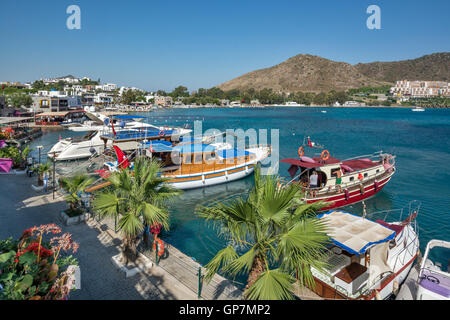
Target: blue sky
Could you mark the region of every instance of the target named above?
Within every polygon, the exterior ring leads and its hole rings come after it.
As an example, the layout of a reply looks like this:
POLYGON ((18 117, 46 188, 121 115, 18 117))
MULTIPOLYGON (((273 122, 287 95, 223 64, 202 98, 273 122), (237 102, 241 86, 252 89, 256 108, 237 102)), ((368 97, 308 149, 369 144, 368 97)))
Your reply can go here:
POLYGON ((450 51, 450 0, 419 1, 415 0, 359 0, 321 1, 283 0, 274 1, 232 0, 213 0, 171 1, 153 0, 137 1, 75 0, 31 1, 3 1, 0 5, 0 26, 3 32, 0 37, 0 81, 31 81, 44 77, 52 77, 70 74, 89 77, 128 86, 135 86, 148 90, 162 89, 170 91, 178 85, 185 85, 191 90, 211 87, 251 71, 272 66, 300 53, 318 55, 329 59, 351 63, 411 59, 435 52, 450 51), (366 27, 367 7, 374 4, 381 8, 381 30, 370 30, 366 27), (81 8, 81 30, 68 30, 66 8, 74 3, 81 8))

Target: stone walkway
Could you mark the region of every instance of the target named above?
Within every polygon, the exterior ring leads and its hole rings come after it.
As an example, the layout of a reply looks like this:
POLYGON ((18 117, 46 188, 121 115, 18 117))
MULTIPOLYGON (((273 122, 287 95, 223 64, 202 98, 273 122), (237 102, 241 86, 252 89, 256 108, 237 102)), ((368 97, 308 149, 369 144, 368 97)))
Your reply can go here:
POLYGON ((115 268, 111 261, 111 257, 119 253, 120 240, 108 234, 106 225, 99 224, 94 220, 90 220, 86 223, 72 226, 63 226, 58 213, 67 207, 62 195, 55 193, 57 199, 53 199, 51 192, 45 195, 35 191, 31 188, 31 184, 36 182, 36 177, 30 178, 24 175, 0 175, 0 239, 11 237, 18 239, 24 230, 35 225, 55 223, 61 227, 63 231, 71 233, 80 246, 79 250, 74 256, 78 259, 81 271, 81 290, 72 291, 70 299, 98 300, 109 299, 119 300, 134 299, 162 299, 166 300, 175 299, 197 299, 197 294, 159 267, 155 266, 145 273, 141 273, 129 278, 115 268))

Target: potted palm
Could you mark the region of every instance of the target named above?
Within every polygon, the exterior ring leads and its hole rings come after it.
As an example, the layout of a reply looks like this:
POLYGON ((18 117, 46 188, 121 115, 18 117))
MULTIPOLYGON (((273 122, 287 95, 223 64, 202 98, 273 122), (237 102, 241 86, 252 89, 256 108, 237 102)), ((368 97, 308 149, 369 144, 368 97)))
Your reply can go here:
POLYGON ((199 206, 196 210, 198 215, 217 226, 222 234, 230 241, 230 245, 218 252, 205 267, 207 271, 205 280, 210 281, 216 273, 220 271, 233 277, 239 274, 247 275, 247 284, 243 295, 248 299, 263 300, 292 299, 295 282, 300 286, 313 283, 310 266, 320 270, 324 267, 324 259, 325 246, 329 239, 326 233, 326 226, 318 219, 314 218, 315 213, 322 208, 325 204, 300 204, 303 197, 300 187, 295 184, 290 184, 284 188, 277 188, 277 179, 272 176, 261 177, 258 167, 255 171, 255 185, 249 194, 237 199, 224 202, 219 202, 210 206, 199 206))
POLYGON ((66 225, 70 225, 79 223, 85 220, 85 212, 81 205, 81 195, 88 186, 94 182, 94 178, 90 177, 85 174, 79 173, 72 177, 63 178, 60 180, 62 188, 67 193, 64 199, 68 202, 69 206, 67 209, 61 212, 62 217, 66 224, 66 225))
POLYGON ((44 173, 45 174, 47 174, 50 170, 50 164, 51 163, 47 162, 46 163, 38 165, 35 169, 35 173, 36 171, 38 175, 38 186, 43 186, 44 173))
POLYGON ((106 190, 96 195, 93 202, 95 211, 101 218, 106 217, 118 218, 118 230, 123 234, 123 242, 121 263, 126 266, 130 262, 134 263, 138 257, 137 246, 137 237, 143 231, 145 226, 160 225, 167 230, 169 226, 169 212, 167 208, 167 201, 181 192, 164 183, 166 179, 161 177, 159 173, 161 169, 160 164, 157 160, 141 157, 136 159, 134 166, 134 171, 130 171, 128 168, 112 174, 107 180, 112 184, 106 190))

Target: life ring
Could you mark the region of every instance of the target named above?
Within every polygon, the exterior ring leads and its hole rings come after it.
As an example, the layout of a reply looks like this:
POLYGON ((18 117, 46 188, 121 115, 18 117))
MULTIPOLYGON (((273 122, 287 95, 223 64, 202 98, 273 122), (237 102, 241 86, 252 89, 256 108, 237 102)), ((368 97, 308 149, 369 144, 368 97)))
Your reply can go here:
POLYGON ((301 158, 304 154, 304 147, 302 146, 301 147, 300 146, 298 150, 298 154, 301 158))
POLYGON ((329 151, 327 150, 323 150, 321 154, 321 159, 325 161, 329 159, 330 155, 329 151))
POLYGON ((160 130, 159 132, 159 136, 161 137, 165 136, 165 131, 164 130, 160 130))
POLYGON ((158 249, 157 253, 160 258, 164 253, 164 246, 162 240, 158 239, 157 238, 155 242, 154 240, 153 247, 154 252, 156 249, 156 242, 158 242, 158 249))

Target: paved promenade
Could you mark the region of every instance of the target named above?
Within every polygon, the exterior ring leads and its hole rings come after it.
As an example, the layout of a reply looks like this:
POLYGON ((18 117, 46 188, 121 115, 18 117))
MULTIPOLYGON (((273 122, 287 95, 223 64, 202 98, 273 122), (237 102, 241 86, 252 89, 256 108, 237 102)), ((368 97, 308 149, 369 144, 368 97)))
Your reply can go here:
POLYGON ((63 225, 57 214, 67 206, 61 195, 55 193, 56 198, 54 201, 51 192, 45 195, 41 192, 34 191, 31 187, 32 183, 36 184, 37 177, 30 178, 25 175, 0 175, 0 239, 4 239, 9 237, 18 238, 25 229, 35 225, 54 223, 58 224, 64 232, 68 232, 73 235, 73 239, 80 244, 80 248, 74 256, 78 259, 81 270, 81 290, 72 291, 70 299, 100 300, 107 299, 123 300, 130 299, 152 299, 156 300, 187 299, 197 300, 197 294, 159 267, 155 266, 145 273, 141 273, 129 278, 115 268, 111 261, 111 257, 119 253, 120 240, 106 232, 106 228, 92 219, 87 223, 71 226, 63 225))

